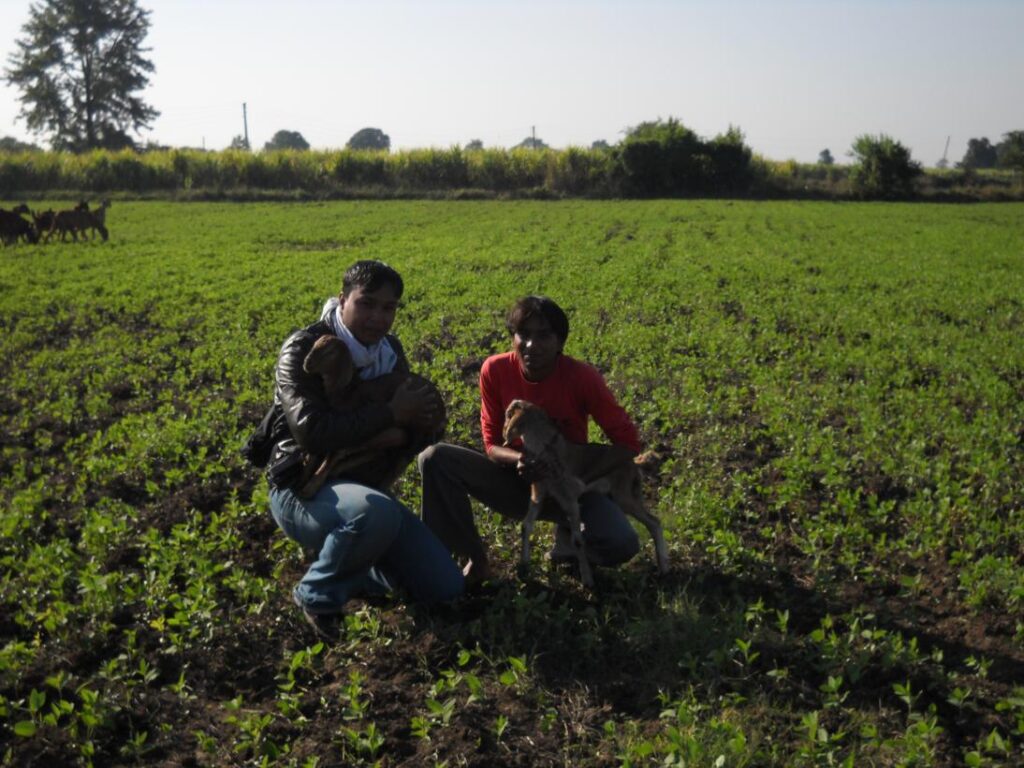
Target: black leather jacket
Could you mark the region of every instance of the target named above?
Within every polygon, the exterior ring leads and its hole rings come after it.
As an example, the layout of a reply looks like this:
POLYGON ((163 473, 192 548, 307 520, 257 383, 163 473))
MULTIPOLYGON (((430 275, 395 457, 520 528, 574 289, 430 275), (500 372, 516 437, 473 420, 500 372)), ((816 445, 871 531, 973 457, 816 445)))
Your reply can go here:
MULTIPOLYGON (((304 453, 324 456, 340 448, 358 445, 395 424, 392 411, 386 404, 371 404, 345 410, 334 409, 329 405, 320 375, 306 373, 303 369, 303 361, 318 337, 332 333, 327 324, 321 321, 293 333, 286 339, 281 349, 275 371, 274 435, 283 435, 274 445, 265 471, 272 487, 288 487, 299 477, 304 453)), ((407 372, 409 368, 405 353, 397 338, 390 334, 386 337, 399 357, 395 370, 407 372)))

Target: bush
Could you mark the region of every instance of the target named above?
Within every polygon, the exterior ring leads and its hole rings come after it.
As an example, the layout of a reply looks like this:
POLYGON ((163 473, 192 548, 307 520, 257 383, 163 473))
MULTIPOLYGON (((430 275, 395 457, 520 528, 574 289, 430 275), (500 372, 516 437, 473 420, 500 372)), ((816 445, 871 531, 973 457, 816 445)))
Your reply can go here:
POLYGON ((749 190, 752 179, 751 162, 752 152, 744 143, 744 136, 738 127, 730 126, 727 132, 718 136, 710 143, 709 148, 712 170, 712 189, 718 193, 735 193, 749 190))
POLYGON ((854 194, 865 199, 908 199, 915 194, 914 182, 922 172, 920 164, 910 159, 910 151, 899 142, 883 134, 877 136, 861 135, 855 140, 852 149, 855 160, 850 172, 851 186, 854 194))
POLYGON ((627 132, 627 137, 616 149, 615 183, 622 194, 644 196, 675 196, 708 193, 731 193, 748 191, 751 183, 751 151, 743 142, 742 132, 735 126, 708 143, 674 118, 643 123, 627 132))

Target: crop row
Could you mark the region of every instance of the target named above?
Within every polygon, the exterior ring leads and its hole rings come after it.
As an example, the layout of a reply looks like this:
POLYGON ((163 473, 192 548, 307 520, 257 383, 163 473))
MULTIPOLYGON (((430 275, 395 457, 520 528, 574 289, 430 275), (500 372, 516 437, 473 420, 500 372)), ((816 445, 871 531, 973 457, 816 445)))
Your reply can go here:
MULTIPOLYGON (((1024 230, 1020 207, 698 202, 427 202, 245 205, 122 203, 109 210, 112 240, 0 251, 0 755, 7 763, 156 764, 459 764, 471 754, 492 765, 801 764, 1015 765, 1024 757, 1024 567, 1024 347, 1024 230), (674 569, 655 579, 648 556, 601 576, 595 598, 558 570, 522 584, 512 577, 444 612, 400 604, 354 605, 338 647, 313 644, 287 595, 303 567, 301 552, 277 533, 267 512, 265 485, 236 452, 271 397, 275 352, 289 331, 312 320, 350 262, 373 256, 397 266, 408 284, 396 328, 417 370, 433 378, 447 398, 451 442, 479 444, 476 375, 484 355, 506 348, 503 310, 523 293, 547 292, 571 313, 568 352, 595 362, 635 419, 661 464, 646 484, 650 505, 665 521, 674 569)), ((481 526, 508 572, 517 548, 515 530, 479 508, 481 526)), ((420 492, 412 469, 396 491, 415 510, 420 492)))

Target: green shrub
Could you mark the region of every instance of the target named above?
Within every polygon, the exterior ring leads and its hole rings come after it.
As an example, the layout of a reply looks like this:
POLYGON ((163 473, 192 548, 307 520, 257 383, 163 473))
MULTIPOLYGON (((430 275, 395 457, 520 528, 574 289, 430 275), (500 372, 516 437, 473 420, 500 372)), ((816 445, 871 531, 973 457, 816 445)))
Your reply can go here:
POLYGON ((549 154, 544 185, 553 192, 575 195, 599 194, 605 191, 612 166, 611 156, 608 152, 597 150, 588 150, 576 147, 570 147, 563 151, 549 154))
POLYGON ((752 177, 750 149, 744 144, 742 132, 735 126, 708 143, 673 117, 641 124, 629 130, 626 138, 616 149, 617 164, 614 174, 615 184, 621 194, 632 196, 682 196, 706 193, 743 192, 749 190, 752 177))
POLYGON ((920 164, 911 159, 910 151, 899 142, 884 134, 874 136, 865 134, 856 138, 852 147, 855 162, 849 173, 853 192, 864 199, 906 199, 912 197, 915 191, 914 182, 922 172, 920 164))

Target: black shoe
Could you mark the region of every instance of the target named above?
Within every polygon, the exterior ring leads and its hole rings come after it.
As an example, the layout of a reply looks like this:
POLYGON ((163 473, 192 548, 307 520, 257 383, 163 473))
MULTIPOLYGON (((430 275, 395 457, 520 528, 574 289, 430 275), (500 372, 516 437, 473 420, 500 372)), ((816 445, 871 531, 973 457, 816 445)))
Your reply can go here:
POLYGON ((327 641, 334 642, 340 639, 341 635, 341 629, 343 622, 343 614, 320 614, 314 613, 303 607, 302 610, 305 621, 312 627, 318 637, 327 641))
POLYGON ((310 625, 319 637, 332 642, 340 639, 343 622, 343 613, 316 613, 309 610, 293 590, 292 599, 302 611, 306 623, 310 625))

